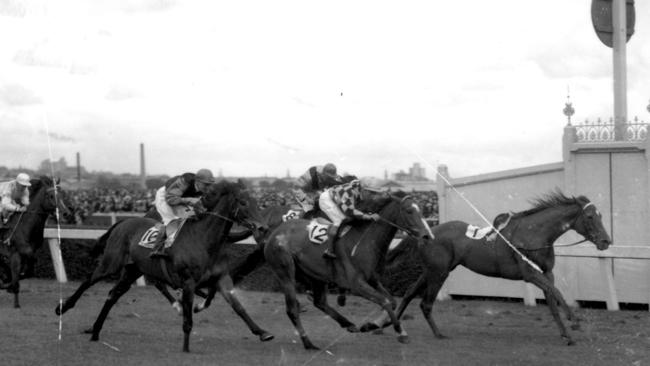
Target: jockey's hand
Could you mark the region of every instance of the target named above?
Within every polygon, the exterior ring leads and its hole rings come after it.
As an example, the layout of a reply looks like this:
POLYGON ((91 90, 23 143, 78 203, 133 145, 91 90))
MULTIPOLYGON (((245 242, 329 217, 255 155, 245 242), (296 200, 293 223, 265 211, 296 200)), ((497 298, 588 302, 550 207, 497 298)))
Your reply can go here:
POLYGON ((19 206, 16 210, 16 212, 26 212, 27 208, 24 206, 19 206))
POLYGON ((370 219, 374 221, 377 221, 381 219, 380 215, 376 213, 371 213, 373 214, 369 214, 366 216, 369 220, 370 219))
POLYGON ((198 200, 195 202, 190 206, 188 207, 191 207, 195 213, 195 214, 199 214, 203 213, 207 211, 203 204, 198 200))

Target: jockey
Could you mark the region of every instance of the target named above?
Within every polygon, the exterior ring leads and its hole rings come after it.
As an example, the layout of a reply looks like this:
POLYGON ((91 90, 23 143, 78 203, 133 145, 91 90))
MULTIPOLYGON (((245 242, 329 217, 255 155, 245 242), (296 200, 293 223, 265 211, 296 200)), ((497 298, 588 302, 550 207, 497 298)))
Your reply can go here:
POLYGON ((298 178, 298 187, 294 188, 293 192, 296 199, 305 212, 311 211, 314 207, 315 199, 320 195, 322 191, 330 187, 343 183, 340 176, 337 173, 337 169, 335 165, 331 163, 328 163, 323 166, 311 166, 303 175, 298 178))
POLYGON ((192 208, 199 200, 207 185, 215 182, 212 172, 207 169, 200 169, 196 174, 192 173, 186 173, 169 179, 156 193, 154 203, 156 208, 162 219, 162 224, 158 224, 159 234, 154 245, 153 251, 151 252, 150 257, 168 257, 164 245, 166 237, 166 226, 172 221, 181 218, 187 218, 193 214, 192 208))
POLYGON ((6 223, 13 212, 25 212, 26 208, 29 204, 29 194, 30 178, 28 174, 24 173, 19 173, 15 180, 0 183, 0 195, 1 199, 0 204, 0 216, 2 217, 3 223, 6 223))
POLYGON ((380 190, 371 187, 367 185, 362 186, 360 180, 351 180, 353 181, 329 188, 322 193, 319 198, 319 203, 320 209, 332 220, 332 226, 329 228, 326 249, 323 255, 326 258, 332 259, 336 258, 336 241, 339 227, 344 220, 348 219, 379 220, 379 215, 375 213, 367 213, 360 211, 357 207, 360 202, 369 198, 369 194, 373 192, 380 192, 380 190))

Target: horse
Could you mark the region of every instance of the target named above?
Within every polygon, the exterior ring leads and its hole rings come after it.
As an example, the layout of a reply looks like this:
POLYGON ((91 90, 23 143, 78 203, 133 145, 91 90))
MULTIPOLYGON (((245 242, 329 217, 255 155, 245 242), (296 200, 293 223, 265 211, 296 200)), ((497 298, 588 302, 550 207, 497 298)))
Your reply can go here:
MULTIPOLYGON (((324 248, 311 242, 310 232, 327 232, 327 228, 314 220, 297 219, 284 222, 270 234, 264 248, 264 256, 277 278, 285 298, 287 314, 297 331, 305 349, 319 349, 311 342, 302 325, 299 314, 299 305, 296 298, 296 279, 303 282, 312 289, 314 306, 333 318, 342 327, 351 332, 360 331, 355 325, 327 304, 326 291, 328 283, 334 283, 378 304, 392 316, 399 342, 408 343, 408 335, 402 328, 393 311, 395 304, 393 299, 379 283, 376 270, 383 265, 385 256, 391 241, 398 229, 402 230, 419 239, 426 240, 431 238, 431 232, 421 215, 418 207, 410 196, 401 193, 393 196, 383 196, 370 201, 365 211, 378 212, 380 220, 372 222, 364 221, 351 226, 348 232, 338 239, 338 259, 334 263, 322 256, 324 248), (340 260, 347 260, 354 270, 347 272, 348 278, 335 275, 334 271, 342 274, 340 260)), ((318 239, 318 235, 311 238, 318 239)))
MULTIPOLYGON (((417 246, 411 238, 406 238, 392 251, 390 260, 394 261, 410 251, 415 250, 423 264, 424 272, 407 290, 397 310, 398 316, 401 317, 409 303, 418 295, 422 295, 421 310, 435 337, 446 338, 438 329, 432 316, 432 307, 438 293, 451 271, 459 265, 486 276, 526 281, 533 284, 542 290, 553 318, 559 329, 562 338, 570 345, 575 344, 562 321, 558 309, 558 302, 572 323, 572 329, 579 329, 579 319, 575 316, 554 284, 553 270, 555 259, 553 242, 571 228, 596 245, 598 250, 606 250, 611 243, 611 239, 603 226, 600 213, 594 204, 585 196, 569 197, 557 190, 532 201, 533 207, 524 211, 511 214, 509 222, 502 229, 494 242, 487 242, 485 238, 477 240, 465 236, 469 225, 461 221, 450 221, 432 228, 435 238, 428 246, 417 246), (535 263, 542 271, 537 271, 527 261, 535 263), (505 239, 517 249, 521 256, 511 248, 505 239)), ((379 320, 366 325, 370 330, 389 325, 379 320)), ((504 217, 501 213, 495 222, 499 220, 504 217)))
POLYGON ((48 216, 56 212, 57 207, 61 215, 69 215, 69 210, 64 202, 64 193, 58 187, 58 183, 45 175, 36 179, 30 179, 30 202, 24 213, 14 213, 0 232, 0 267, 7 272, 0 281, 0 289, 5 289, 10 293, 14 293, 14 308, 20 308, 19 296, 20 288, 19 279, 31 276, 35 260, 34 253, 43 244, 43 232, 48 216), (3 258, 7 259, 8 263, 4 262, 3 258))
POLYGON ((60 306, 55 309, 56 314, 61 314, 73 307, 84 291, 95 283, 113 274, 121 272, 120 278, 112 289, 91 330, 91 341, 97 341, 104 322, 112 307, 124 293, 128 291, 133 282, 143 274, 175 288, 182 288, 183 328, 184 335, 182 352, 189 352, 189 340, 193 324, 192 313, 193 299, 196 288, 200 286, 218 287, 234 308, 246 322, 253 333, 260 336, 261 341, 269 340, 274 337, 258 326, 250 319, 241 305, 234 295, 232 283, 223 260, 224 242, 234 222, 257 229, 264 229, 255 201, 245 189, 241 182, 233 183, 223 181, 209 185, 198 206, 196 218, 186 220, 176 235, 174 245, 169 249, 170 259, 149 258, 150 249, 138 244, 146 231, 156 224, 155 220, 141 217, 131 218, 116 223, 97 240, 95 251, 103 251, 103 256, 98 266, 87 280, 60 306))
MULTIPOLYGON (((318 215, 317 213, 309 213, 305 214, 302 210, 296 210, 290 205, 281 205, 277 206, 270 206, 260 211, 261 221, 266 225, 268 229, 263 231, 251 229, 237 225, 237 231, 233 232, 233 230, 229 231, 227 242, 234 243, 244 240, 253 235, 257 244, 253 252, 242 259, 236 259, 233 263, 229 263, 230 271, 230 276, 234 284, 239 283, 247 275, 258 267, 264 262, 263 251, 265 234, 276 228, 282 222, 300 217, 310 217, 318 215)), ((172 295, 165 284, 154 279, 148 279, 178 312, 182 315, 182 310, 179 300, 172 295)), ((197 313, 209 307, 215 295, 217 288, 211 289, 207 293, 198 287, 195 294, 205 299, 204 301, 195 305, 194 312, 197 313)), ((161 217, 154 207, 144 216, 160 221, 161 217)))

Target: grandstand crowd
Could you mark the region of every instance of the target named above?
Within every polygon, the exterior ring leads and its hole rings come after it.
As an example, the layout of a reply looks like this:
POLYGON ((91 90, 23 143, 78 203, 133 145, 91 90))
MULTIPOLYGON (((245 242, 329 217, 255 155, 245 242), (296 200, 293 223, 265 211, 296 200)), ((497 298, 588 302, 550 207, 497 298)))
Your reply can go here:
MULTIPOLYGON (((67 190, 67 202, 73 214, 64 219, 66 224, 83 225, 89 217, 96 213, 130 212, 145 213, 152 207, 156 189, 140 190, 95 188, 91 189, 67 190)), ((295 202, 291 191, 271 187, 254 189, 254 194, 261 209, 271 206, 291 204, 295 202)), ((434 191, 426 192, 411 192, 422 210, 424 218, 433 220, 437 219, 437 196, 434 191)))

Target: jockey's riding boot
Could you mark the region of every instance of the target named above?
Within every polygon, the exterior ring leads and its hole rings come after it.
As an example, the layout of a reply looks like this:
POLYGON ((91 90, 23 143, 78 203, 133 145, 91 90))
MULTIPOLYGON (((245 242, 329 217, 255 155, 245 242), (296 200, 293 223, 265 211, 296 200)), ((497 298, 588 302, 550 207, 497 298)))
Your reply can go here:
POLYGON ((161 225, 159 229, 159 233, 154 244, 152 251, 149 256, 151 258, 167 258, 170 256, 166 252, 165 244, 166 234, 166 229, 165 225, 161 225))
POLYGON ((335 242, 337 238, 336 238, 338 231, 338 227, 334 225, 332 225, 328 231, 328 237, 325 244, 326 244, 326 249, 323 253, 323 257, 327 259, 336 259, 337 257, 335 253, 335 242))

